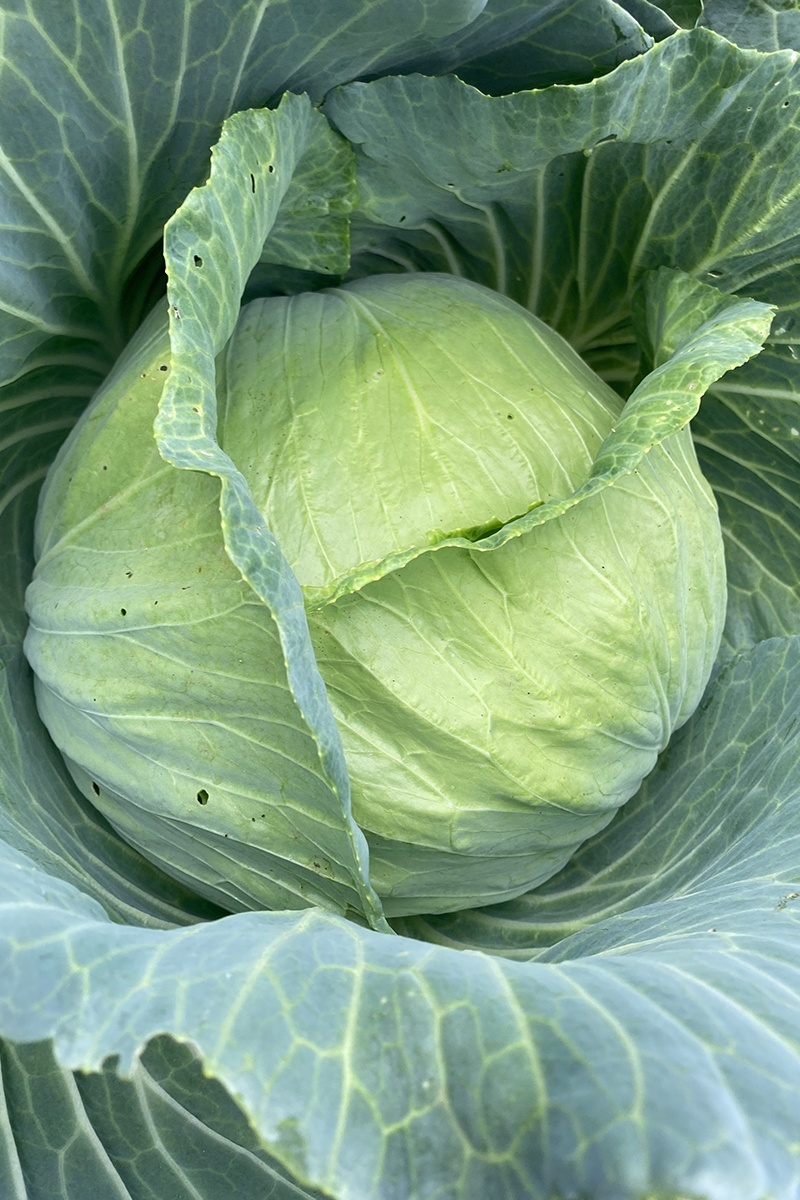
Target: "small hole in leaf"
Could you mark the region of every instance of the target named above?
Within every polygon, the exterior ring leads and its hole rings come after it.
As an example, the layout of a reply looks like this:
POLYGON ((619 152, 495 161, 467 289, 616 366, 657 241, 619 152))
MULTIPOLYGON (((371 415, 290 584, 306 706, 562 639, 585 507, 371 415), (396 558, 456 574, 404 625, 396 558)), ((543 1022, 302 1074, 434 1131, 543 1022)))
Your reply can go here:
POLYGON ((255 177, 251 172, 250 176, 251 188, 252 193, 255 194, 256 190, 256 182, 255 177))
POLYGON ((202 805, 207 804, 209 797, 208 793, 206 789, 200 789, 197 794, 196 798, 198 803, 202 805))
POLYGON ((120 610, 121 614, 123 617, 127 615, 127 609, 125 608, 121 608, 120 610))
POLYGON ((196 254, 193 256, 193 260, 195 267, 200 268, 203 266, 203 260, 201 256, 196 254))
POLYGON ((92 789, 96 795, 100 795, 100 788, 98 784, 94 781, 92 781, 92 789))

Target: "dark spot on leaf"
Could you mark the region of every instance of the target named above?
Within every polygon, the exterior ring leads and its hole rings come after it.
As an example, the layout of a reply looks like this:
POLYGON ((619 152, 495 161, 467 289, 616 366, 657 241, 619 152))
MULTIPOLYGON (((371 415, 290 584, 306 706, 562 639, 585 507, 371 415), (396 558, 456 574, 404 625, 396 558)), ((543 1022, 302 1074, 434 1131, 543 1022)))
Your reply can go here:
POLYGON ((198 268, 202 268, 203 264, 203 260, 201 256, 194 254, 193 259, 194 266, 198 268))
POLYGON ((124 607, 120 609, 121 614, 123 617, 127 615, 127 611, 124 607))
POLYGON ((273 174, 275 169, 273 164, 269 164, 267 170, 268 168, 268 173, 273 174))
POLYGON ((167 364, 163 364, 158 367, 161 372, 165 372, 169 369, 167 364))
POLYGON ((206 789, 200 789, 197 794, 196 798, 198 803, 201 805, 207 804, 209 797, 208 793, 206 789))
POLYGON ((92 781, 92 789, 96 795, 100 795, 100 788, 98 784, 94 781, 92 781))
POLYGON ((507 414, 507 419, 512 420, 514 419, 514 417, 512 413, 508 413, 510 414, 507 414))
POLYGON ((251 172, 250 176, 251 190, 254 195, 256 191, 256 182, 255 177, 251 172))
POLYGON ((103 471, 107 471, 108 468, 107 465, 103 465, 103 471))
POLYGON ((132 578, 132 571, 127 571, 125 572, 126 578, 132 578))
POLYGON ((404 216, 399 217, 398 223, 402 223, 406 221, 406 215, 402 215, 404 216))

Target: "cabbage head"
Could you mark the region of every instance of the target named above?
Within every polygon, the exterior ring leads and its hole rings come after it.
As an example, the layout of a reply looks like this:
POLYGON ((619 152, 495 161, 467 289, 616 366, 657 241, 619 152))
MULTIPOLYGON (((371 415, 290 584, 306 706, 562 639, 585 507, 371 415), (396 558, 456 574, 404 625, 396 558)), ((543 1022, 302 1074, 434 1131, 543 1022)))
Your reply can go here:
MULTIPOLYGON (((557 334, 507 297, 449 274, 372 275, 332 289, 255 300, 245 307, 217 364, 218 441, 238 469, 301 586, 316 660, 333 709, 351 782, 353 816, 368 843, 370 879, 388 915, 452 911, 512 898, 545 880, 636 791, 668 740, 699 703, 720 643, 726 595, 721 531, 714 498, 700 472, 687 426, 652 448, 634 470, 597 493, 580 496, 599 452, 621 414, 622 402, 557 334)), ((164 320, 130 349, 70 437, 43 489, 37 527, 37 566, 28 593, 27 655, 35 671, 39 711, 84 794, 146 857, 225 907, 299 907, 318 899, 317 880, 336 875, 312 826, 298 831, 292 814, 314 795, 307 773, 287 772, 293 716, 280 688, 285 656, 268 612, 226 555, 218 518, 218 483, 168 467, 158 453, 151 432, 170 361, 164 320)))

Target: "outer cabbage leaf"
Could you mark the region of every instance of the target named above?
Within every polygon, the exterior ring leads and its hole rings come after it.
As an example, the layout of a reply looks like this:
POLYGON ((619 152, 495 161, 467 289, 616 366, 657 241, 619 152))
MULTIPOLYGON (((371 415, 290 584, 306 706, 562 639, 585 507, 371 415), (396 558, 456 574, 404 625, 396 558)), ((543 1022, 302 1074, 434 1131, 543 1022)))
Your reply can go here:
POLYGON ((645 52, 660 38, 675 32, 677 26, 661 8, 644 0, 620 4, 610 0, 597 4, 567 0, 544 4, 528 4, 521 0, 489 0, 483 12, 469 25, 429 46, 410 66, 425 75, 452 72, 489 95, 561 83, 573 83, 604 74, 624 60, 645 52))
POLYGON ((703 6, 697 25, 711 29, 738 45, 768 51, 783 49, 800 49, 800 13, 795 5, 781 0, 709 0, 703 6))
POLYGON ((4 1134, 0 1160, 0 1184, 4 1200, 76 1200, 85 1195, 97 1200, 164 1200, 210 1200, 217 1197, 245 1200, 267 1195, 270 1200, 314 1200, 322 1194, 293 1182, 284 1168, 264 1150, 246 1118, 222 1086, 204 1076, 201 1062, 190 1048, 166 1037, 155 1039, 135 1063, 129 1078, 121 1079, 111 1062, 99 1073, 65 1072, 55 1060, 52 1043, 0 1044, 0 1077, 4 1099, 0 1103, 0 1127, 4 1134))
POLYGON ((724 532, 728 567, 728 613, 723 651, 726 656, 763 638, 782 633, 789 634, 800 628, 800 589, 797 582, 800 545, 800 342, 782 341, 778 329, 773 331, 773 343, 754 364, 725 377, 706 398, 693 428, 702 469, 716 492, 724 532))

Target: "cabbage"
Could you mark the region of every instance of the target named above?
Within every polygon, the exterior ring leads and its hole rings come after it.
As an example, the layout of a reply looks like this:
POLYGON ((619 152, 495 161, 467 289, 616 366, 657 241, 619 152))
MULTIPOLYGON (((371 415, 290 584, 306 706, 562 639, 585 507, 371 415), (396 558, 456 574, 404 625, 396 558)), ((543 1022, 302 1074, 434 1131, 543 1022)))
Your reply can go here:
POLYGON ((71 4, 0 4, 0 870, 0 1196, 12 1199, 361 1200, 797 1200, 800 738, 800 324, 800 71, 792 12, 734 2, 623 8, 609 0, 543 6, 524 0, 239 0, 174 0, 158 5, 76 0, 71 4))
MULTIPOLYGON (((676 728, 693 713, 708 680, 722 634, 726 593, 721 531, 713 496, 700 472, 687 426, 652 448, 632 472, 581 501, 578 496, 623 404, 559 337, 512 301, 452 275, 375 275, 334 289, 257 300, 245 307, 218 364, 218 442, 239 469, 303 591, 315 655, 337 723, 351 786, 352 817, 369 846, 369 879, 388 916, 453 911, 513 898, 550 877, 634 794, 676 728)), ((225 554, 214 481, 166 468, 151 435, 170 355, 163 323, 137 340, 72 433, 42 491, 37 529, 38 562, 28 593, 27 655, 35 673, 39 711, 82 792, 127 840, 157 865, 226 908, 348 907, 347 850, 325 845, 329 792, 303 762, 303 737, 286 690, 283 651, 268 612, 225 554)))

